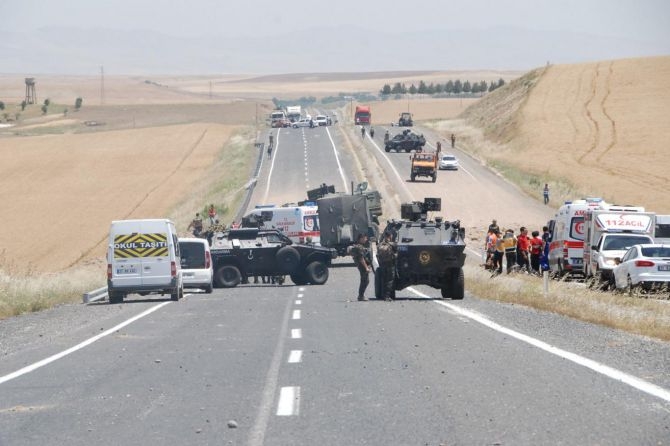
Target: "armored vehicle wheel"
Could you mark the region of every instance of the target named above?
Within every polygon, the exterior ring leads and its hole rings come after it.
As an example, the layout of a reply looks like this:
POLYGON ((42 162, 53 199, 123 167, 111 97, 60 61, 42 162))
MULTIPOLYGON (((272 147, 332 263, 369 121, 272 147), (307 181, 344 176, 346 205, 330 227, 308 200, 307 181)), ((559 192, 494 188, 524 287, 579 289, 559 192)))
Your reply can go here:
POLYGON ((434 183, 436 182, 437 174, 435 173, 433 173, 432 178, 432 182, 434 183))
POLYGON ((207 294, 211 294, 213 291, 213 286, 214 285, 210 284, 204 288, 205 293, 207 294))
POLYGON ((382 275, 378 268, 376 269, 374 273, 374 290, 375 298, 377 299, 381 299, 383 298, 382 293, 382 275))
POLYGON ((386 146, 385 149, 386 152, 390 152, 390 147, 386 146))
POLYGON ((329 277, 329 273, 327 265, 320 261, 313 261, 307 266, 306 271, 306 276, 308 280, 311 284, 317 285, 321 285, 325 284, 329 277))
POLYGON ((413 174, 412 173, 410 178, 413 183, 415 180, 415 175, 413 174))
POLYGON ((124 294, 120 292, 113 291, 109 293, 109 302, 110 304, 123 303, 124 298, 124 294))
POLYGON ((444 282, 441 292, 443 298, 450 298, 453 300, 462 300, 464 297, 464 274, 462 268, 458 268, 457 270, 454 270, 449 279, 445 284, 444 282))
POLYGON ((276 258, 280 271, 284 273, 289 274, 295 271, 299 265, 300 261, 300 255, 298 251, 291 246, 284 246, 277 251, 276 258))
POLYGON ((305 285, 309 282, 305 276, 304 272, 299 272, 301 273, 293 273, 289 275, 291 279, 295 285, 305 285))
POLYGON ((217 285, 225 288, 236 287, 241 281, 241 274, 239 270, 236 266, 232 265, 225 265, 216 270, 215 276, 215 281, 217 285))

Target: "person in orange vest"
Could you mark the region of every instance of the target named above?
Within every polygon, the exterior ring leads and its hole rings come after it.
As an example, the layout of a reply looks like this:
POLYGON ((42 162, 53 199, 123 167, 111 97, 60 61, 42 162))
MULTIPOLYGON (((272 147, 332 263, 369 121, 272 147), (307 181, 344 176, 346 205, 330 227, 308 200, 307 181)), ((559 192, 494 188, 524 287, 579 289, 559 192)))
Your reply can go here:
POLYGON ((503 243, 506 263, 506 270, 508 275, 512 271, 513 267, 516 262, 516 257, 517 239, 514 235, 514 231, 511 229, 507 229, 502 239, 503 243))

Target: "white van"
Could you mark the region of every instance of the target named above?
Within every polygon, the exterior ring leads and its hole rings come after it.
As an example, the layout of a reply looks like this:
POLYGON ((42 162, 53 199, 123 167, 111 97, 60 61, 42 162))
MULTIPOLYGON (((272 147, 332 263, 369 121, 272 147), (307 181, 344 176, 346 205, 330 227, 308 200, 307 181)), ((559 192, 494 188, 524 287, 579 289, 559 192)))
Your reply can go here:
POLYGON ((170 294, 172 300, 176 301, 183 297, 183 288, 178 237, 173 223, 166 219, 143 219, 139 220, 130 220, 112 221, 110 231, 107 258, 108 262, 107 273, 109 303, 121 303, 126 295, 132 293, 147 294, 151 293, 170 294))
POLYGON ((654 235, 654 239, 655 243, 670 244, 670 215, 656 215, 656 221, 654 235))
POLYGON ((202 289, 208 294, 213 293, 213 270, 210 246, 206 239, 198 238, 178 238, 179 245, 183 282, 184 288, 195 288, 202 289))

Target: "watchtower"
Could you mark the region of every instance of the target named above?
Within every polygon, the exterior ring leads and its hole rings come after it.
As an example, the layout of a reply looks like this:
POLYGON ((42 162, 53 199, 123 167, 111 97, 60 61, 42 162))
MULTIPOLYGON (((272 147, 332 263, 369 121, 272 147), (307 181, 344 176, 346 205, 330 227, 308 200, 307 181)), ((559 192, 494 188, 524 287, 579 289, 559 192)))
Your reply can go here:
POLYGON ((35 104, 37 100, 36 98, 35 79, 33 78, 25 78, 26 89, 26 93, 25 100, 27 104, 35 104))

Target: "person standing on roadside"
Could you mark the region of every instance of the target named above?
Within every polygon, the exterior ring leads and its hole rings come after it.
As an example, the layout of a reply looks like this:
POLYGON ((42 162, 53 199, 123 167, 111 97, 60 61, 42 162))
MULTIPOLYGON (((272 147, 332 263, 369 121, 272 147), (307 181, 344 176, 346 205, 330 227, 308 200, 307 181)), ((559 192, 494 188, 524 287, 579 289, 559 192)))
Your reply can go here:
POLYGON ((383 236, 383 239, 377 248, 377 259, 379 263, 379 267, 376 273, 381 274, 381 286, 382 284, 381 296, 384 300, 389 301, 393 300, 393 296, 395 275, 395 264, 397 248, 396 244, 393 241, 393 235, 390 231, 386 231, 383 236))
POLYGON ((196 216, 189 225, 187 229, 187 231, 193 230, 192 234, 193 234, 194 237, 200 237, 201 234, 203 230, 203 221, 199 213, 196 213, 196 216))
POLYGON ((517 263, 520 269, 521 270, 525 270, 526 274, 530 272, 530 264, 529 260, 530 250, 530 240, 528 236, 527 228, 521 226, 520 230, 520 234, 517 239, 517 263))
POLYGON ((493 260, 493 267, 494 273, 492 277, 502 273, 503 263, 503 259, 505 252, 505 248, 504 241, 499 230, 495 231, 496 238, 496 242, 494 255, 493 260))
POLYGON ((547 205, 549 201, 549 187, 547 183, 545 183, 543 190, 543 194, 544 204, 547 205))
POLYGON ((507 274, 510 274, 516 261, 516 254, 517 240, 512 229, 507 229, 502 239, 504 248, 506 264, 506 270, 507 274))
POLYGON ((270 133, 269 136, 269 147, 273 147, 274 137, 272 133, 270 133))
POLYGON ((491 224, 490 225, 489 224, 488 231, 492 231, 495 233, 500 233, 500 229, 498 225, 497 224, 497 220, 495 219, 493 219, 491 224))
POLYGON ((351 254, 360 275, 360 279, 357 300, 360 301, 366 301, 369 299, 365 295, 365 291, 369 283, 369 274, 371 270, 371 267, 368 261, 367 250, 366 246, 368 241, 367 235, 363 233, 360 233, 357 238, 357 243, 351 247, 351 254))
POLYGON ((533 273, 538 274, 540 273, 540 259, 542 252, 542 248, 544 243, 542 239, 539 235, 539 231, 532 231, 532 237, 530 240, 530 265, 533 273))
POLYGON ((217 214, 216 210, 213 204, 210 204, 210 206, 208 210, 208 214, 210 226, 214 225, 216 220, 217 214))
POLYGON ((436 143, 436 152, 439 154, 441 151, 441 143, 442 142, 438 141, 436 143))
POLYGON ((375 132, 373 127, 371 127, 370 130, 370 137, 373 138, 374 138, 374 134, 375 132))
POLYGON ((366 131, 364 126, 362 124, 361 126, 361 134, 362 138, 365 138, 365 135, 366 131))
POLYGON ((455 143, 456 139, 455 134, 452 133, 450 137, 451 143, 451 148, 455 148, 455 143))

